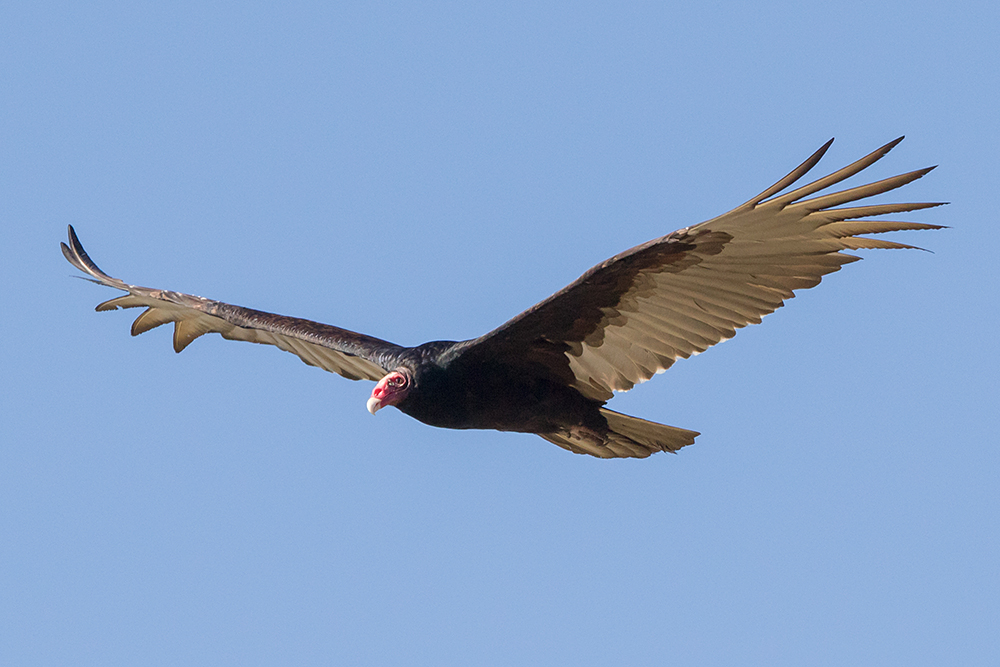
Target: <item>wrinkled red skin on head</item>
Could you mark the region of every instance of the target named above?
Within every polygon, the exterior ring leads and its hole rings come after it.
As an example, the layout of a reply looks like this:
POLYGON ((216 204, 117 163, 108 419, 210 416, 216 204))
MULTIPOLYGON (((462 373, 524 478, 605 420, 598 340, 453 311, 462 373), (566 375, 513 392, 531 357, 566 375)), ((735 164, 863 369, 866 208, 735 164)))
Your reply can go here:
POLYGON ((393 371, 381 379, 376 385, 368 402, 368 409, 373 414, 383 407, 395 405, 404 399, 409 389, 409 380, 404 374, 398 371, 393 371))

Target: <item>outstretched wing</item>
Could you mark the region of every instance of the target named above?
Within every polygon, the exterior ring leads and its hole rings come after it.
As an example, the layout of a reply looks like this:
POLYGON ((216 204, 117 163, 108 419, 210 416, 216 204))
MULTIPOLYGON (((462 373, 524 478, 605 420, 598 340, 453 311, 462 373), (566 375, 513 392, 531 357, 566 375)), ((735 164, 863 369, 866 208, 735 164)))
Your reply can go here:
POLYGON ((900 243, 857 236, 893 231, 939 229, 937 225, 868 219, 877 216, 933 207, 940 203, 881 204, 839 207, 899 188, 927 174, 932 168, 910 172, 869 184, 811 198, 807 198, 854 175, 876 162, 900 141, 902 137, 846 167, 790 192, 779 194, 815 166, 831 144, 832 140, 780 181, 741 206, 717 218, 672 233, 626 251, 589 270, 574 283, 465 347, 463 356, 501 358, 525 369, 552 374, 591 398, 604 401, 670 367, 676 359, 689 357, 733 336, 737 330, 776 310, 799 289, 815 287, 823 276, 861 258, 840 251, 867 248, 913 248, 900 243))
POLYGON ((102 303, 95 310, 100 311, 139 307, 147 309, 132 323, 131 334, 137 335, 168 322, 174 322, 173 346, 178 353, 202 334, 215 332, 227 339, 274 345, 281 349, 295 354, 306 363, 354 380, 379 380, 390 370, 392 356, 402 348, 386 341, 321 323, 254 310, 186 294, 131 285, 106 274, 88 257, 72 226, 68 227, 69 245, 60 243, 63 253, 69 262, 100 284, 127 292, 127 294, 102 303))

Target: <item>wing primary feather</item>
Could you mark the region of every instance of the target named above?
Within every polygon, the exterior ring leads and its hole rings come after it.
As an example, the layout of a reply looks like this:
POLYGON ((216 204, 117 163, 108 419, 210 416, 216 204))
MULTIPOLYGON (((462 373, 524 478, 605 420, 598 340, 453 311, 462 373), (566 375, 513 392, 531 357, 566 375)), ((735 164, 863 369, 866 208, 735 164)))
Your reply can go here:
POLYGON ((125 289, 125 283, 106 274, 92 260, 82 246, 72 225, 68 225, 68 238, 70 246, 60 242, 62 251, 67 260, 77 268, 101 282, 120 289, 125 289))
POLYGON ((863 234, 876 234, 899 231, 920 230, 933 230, 946 229, 947 227, 933 224, 878 220, 855 220, 851 215, 848 219, 827 223, 821 226, 821 231, 838 238, 863 234))
POLYGON ((94 309, 98 312, 115 310, 119 308, 125 309, 138 307, 149 306, 144 301, 131 294, 128 294, 123 296, 117 297, 101 303, 94 309))
MULTIPOLYGON (((833 144, 835 138, 831 138, 806 160, 788 174, 766 190, 735 209, 734 212, 750 210, 757 206, 760 202, 780 192, 798 180, 817 164, 833 144)), ((902 137, 895 142, 900 141, 902 137)))
MULTIPOLYGON (((858 218, 927 209, 943 205, 943 202, 922 202, 920 203, 890 204, 879 204, 840 208, 830 208, 810 213, 807 219, 811 221, 814 229, 820 229, 831 223, 858 218)), ((938 225, 930 225, 925 227, 915 227, 905 226, 894 229, 885 229, 882 231, 900 231, 922 229, 941 229, 946 227, 938 225)), ((883 233, 872 231, 874 232, 859 231, 858 234, 871 233, 883 233)), ((922 223, 893 223, 914 225, 922 223)))
POLYGON ((149 307, 136 318, 131 327, 131 335, 136 336, 173 320, 173 316, 168 310, 153 307, 149 307))
POLYGON ((925 252, 932 252, 926 249, 911 245, 882 239, 874 239, 862 237, 848 237, 841 240, 848 249, 906 249, 919 250, 925 252))
POLYGON ((787 193, 764 202, 768 206, 772 206, 780 209, 793 202, 838 183, 856 174, 870 166, 882 158, 904 139, 903 135, 879 148, 862 158, 825 177, 819 179, 787 193))
POLYGON ((216 329, 211 324, 206 317, 198 317, 200 318, 182 319, 175 320, 174 325, 173 345, 175 352, 179 353, 199 337, 216 329))
POLYGON ((884 179, 863 185, 811 199, 796 201, 795 206, 801 206, 814 211, 818 211, 842 204, 886 193, 903 186, 920 178, 931 171, 936 167, 928 167, 884 179))

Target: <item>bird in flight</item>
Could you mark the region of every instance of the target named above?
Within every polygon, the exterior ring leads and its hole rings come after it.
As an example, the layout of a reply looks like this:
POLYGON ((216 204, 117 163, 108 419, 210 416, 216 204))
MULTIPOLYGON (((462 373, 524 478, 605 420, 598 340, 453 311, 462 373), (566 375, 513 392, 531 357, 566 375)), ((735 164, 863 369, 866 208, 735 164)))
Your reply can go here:
POLYGON ((902 136, 848 166, 784 193, 819 162, 832 140, 771 187, 728 213, 633 247, 590 269, 573 283, 490 332, 469 341, 433 341, 412 348, 314 321, 264 312, 178 292, 136 286, 108 276, 89 258, 71 225, 61 250, 70 263, 98 283, 127 293, 97 305, 97 311, 144 307, 130 328, 133 336, 170 322, 174 324, 173 345, 177 353, 201 335, 215 332, 227 339, 273 345, 298 356, 306 363, 354 380, 371 380, 377 383, 366 405, 371 414, 390 405, 428 425, 457 429, 487 429, 532 433, 572 452, 604 458, 645 457, 657 451, 674 451, 693 443, 699 433, 618 413, 604 407, 615 391, 625 391, 667 369, 679 358, 687 358, 735 335, 735 331, 776 310, 798 290, 816 286, 823 276, 861 258, 841 251, 873 248, 898 249, 914 246, 860 235, 907 230, 942 229, 939 225, 872 218, 932 207, 942 203, 854 204, 899 188, 927 174, 933 166, 836 192, 817 194, 873 165, 902 140, 902 136))

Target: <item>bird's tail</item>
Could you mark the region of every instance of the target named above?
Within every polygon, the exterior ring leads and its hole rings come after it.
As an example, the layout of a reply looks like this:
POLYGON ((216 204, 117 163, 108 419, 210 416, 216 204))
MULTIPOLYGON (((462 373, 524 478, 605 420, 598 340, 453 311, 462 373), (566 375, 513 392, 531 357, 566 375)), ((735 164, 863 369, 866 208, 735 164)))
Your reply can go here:
POLYGON ((674 452, 683 447, 691 444, 700 433, 693 431, 669 426, 622 414, 602 407, 600 411, 608 423, 607 433, 598 434, 589 429, 572 430, 567 432, 540 434, 544 439, 575 453, 587 454, 603 458, 644 458, 658 451, 674 452))

